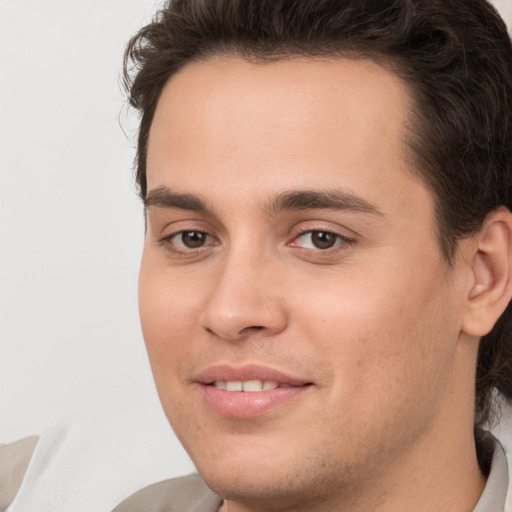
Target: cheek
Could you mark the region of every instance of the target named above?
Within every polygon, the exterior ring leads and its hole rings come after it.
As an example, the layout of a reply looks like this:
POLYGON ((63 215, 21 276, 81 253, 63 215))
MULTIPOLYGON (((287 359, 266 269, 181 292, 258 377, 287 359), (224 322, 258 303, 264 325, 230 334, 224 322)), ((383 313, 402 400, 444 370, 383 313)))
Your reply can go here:
POLYGON ((177 368, 186 356, 188 347, 197 327, 197 308, 192 287, 183 285, 164 269, 160 270, 143 258, 139 278, 139 309, 143 334, 154 376, 158 385, 161 379, 176 375, 176 372, 169 372, 169 368, 177 368))
POLYGON ((316 351, 322 355, 332 380, 333 392, 347 396, 378 396, 380 400, 391 400, 391 392, 403 394, 404 390, 422 389, 428 385, 428 381, 443 380, 455 349, 458 333, 455 307, 450 299, 450 290, 444 284, 444 273, 431 272, 427 275, 407 274, 397 268, 392 272, 363 272, 360 277, 349 275, 318 287, 309 286, 307 299, 301 302, 296 316, 300 331, 306 338, 314 341, 316 351), (445 335, 441 340, 440 333, 445 335))
POLYGON ((448 294, 444 294, 442 284, 435 279, 414 280, 412 275, 401 281, 393 278, 393 283, 377 275, 369 276, 373 284, 363 287, 360 280, 345 279, 343 286, 323 287, 323 293, 312 295, 302 305, 298 328, 312 343, 311 349, 317 359, 321 358, 326 377, 322 384, 326 394, 320 414, 322 425, 332 425, 333 450, 344 451, 343 439, 359 440, 363 431, 366 439, 379 439, 383 447, 395 445, 389 437, 397 436, 405 441, 415 437, 429 425, 437 415, 449 387, 457 336, 457 330, 448 294), (340 436, 335 433, 344 432, 345 436, 340 436), (442 331, 446 338, 439 338, 442 331))

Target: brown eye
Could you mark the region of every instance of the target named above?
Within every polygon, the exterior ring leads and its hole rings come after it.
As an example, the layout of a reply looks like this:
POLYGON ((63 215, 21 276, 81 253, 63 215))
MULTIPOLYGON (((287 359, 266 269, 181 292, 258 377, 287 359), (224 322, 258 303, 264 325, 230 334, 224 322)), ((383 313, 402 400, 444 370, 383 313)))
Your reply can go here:
POLYGON ((196 249, 202 247, 206 242, 208 237, 207 233, 199 231, 182 231, 177 237, 183 246, 190 249, 196 249))
POLYGON ((317 231, 312 231, 311 234, 311 241, 312 245, 319 249, 329 249, 335 245, 339 236, 329 232, 317 231))
POLYGON ((202 254, 209 249, 213 249, 220 242, 206 231, 191 229, 178 231, 164 237, 160 241, 161 245, 172 253, 182 256, 186 256, 195 257, 202 254))
POLYGON ((295 239, 291 245, 295 247, 301 247, 305 249, 322 251, 330 249, 349 242, 349 239, 338 233, 320 230, 310 230, 302 233, 295 239))

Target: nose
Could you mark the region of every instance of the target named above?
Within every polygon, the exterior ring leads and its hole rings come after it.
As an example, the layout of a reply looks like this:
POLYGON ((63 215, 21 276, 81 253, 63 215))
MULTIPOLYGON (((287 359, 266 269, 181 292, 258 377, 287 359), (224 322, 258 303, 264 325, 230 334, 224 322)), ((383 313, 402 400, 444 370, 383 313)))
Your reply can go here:
POLYGON ((284 302, 280 296, 280 286, 277 273, 273 271, 271 262, 263 257, 239 257, 235 255, 225 260, 215 279, 203 313, 203 327, 208 331, 218 337, 227 340, 240 340, 255 333, 265 336, 279 333, 286 328, 288 320, 284 302))

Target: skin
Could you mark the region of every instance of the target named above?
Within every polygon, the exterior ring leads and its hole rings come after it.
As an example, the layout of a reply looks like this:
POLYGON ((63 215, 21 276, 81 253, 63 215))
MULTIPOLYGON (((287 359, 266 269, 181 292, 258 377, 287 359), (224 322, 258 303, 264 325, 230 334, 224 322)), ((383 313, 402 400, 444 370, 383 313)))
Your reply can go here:
MULTIPOLYGON (((147 231, 140 273, 140 311, 144 336, 158 391, 167 417, 207 484, 225 500, 222 510, 247 511, 472 511, 485 485, 477 466, 473 436, 473 387, 478 339, 499 315, 501 305, 484 311, 474 303, 496 283, 491 257, 482 257, 477 236, 462 241, 452 267, 442 257, 436 233, 433 196, 416 173, 406 143, 410 94, 400 79, 374 62, 359 60, 306 61, 298 59, 268 64, 252 64, 233 56, 189 64, 169 80, 161 95, 149 136, 147 231), (195 376, 213 364, 260 364, 312 382, 305 393, 255 418, 229 418, 215 412, 206 403, 195 376), (336 207, 289 209, 276 204, 275 197, 293 191, 333 192, 361 200, 336 207), (201 209, 192 201, 172 207, 168 190, 202 200, 201 209), (333 233, 334 245, 324 250, 313 243, 319 232, 333 233), (182 234, 205 232, 203 245, 191 249, 182 234)), ((493 224, 496 237, 507 238, 503 214, 493 224)))

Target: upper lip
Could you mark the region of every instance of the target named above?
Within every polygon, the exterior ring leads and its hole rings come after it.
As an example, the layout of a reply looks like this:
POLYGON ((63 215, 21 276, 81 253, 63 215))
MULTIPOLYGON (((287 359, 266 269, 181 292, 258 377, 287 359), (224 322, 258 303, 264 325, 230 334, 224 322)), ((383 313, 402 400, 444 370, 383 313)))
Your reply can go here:
POLYGON ((247 364, 242 366, 238 366, 227 364, 221 364, 208 367, 197 374, 194 379, 198 383, 206 385, 219 381, 223 382, 256 380, 267 381, 272 381, 280 383, 284 383, 296 386, 311 384, 309 380, 289 375, 279 370, 259 364, 247 364))

